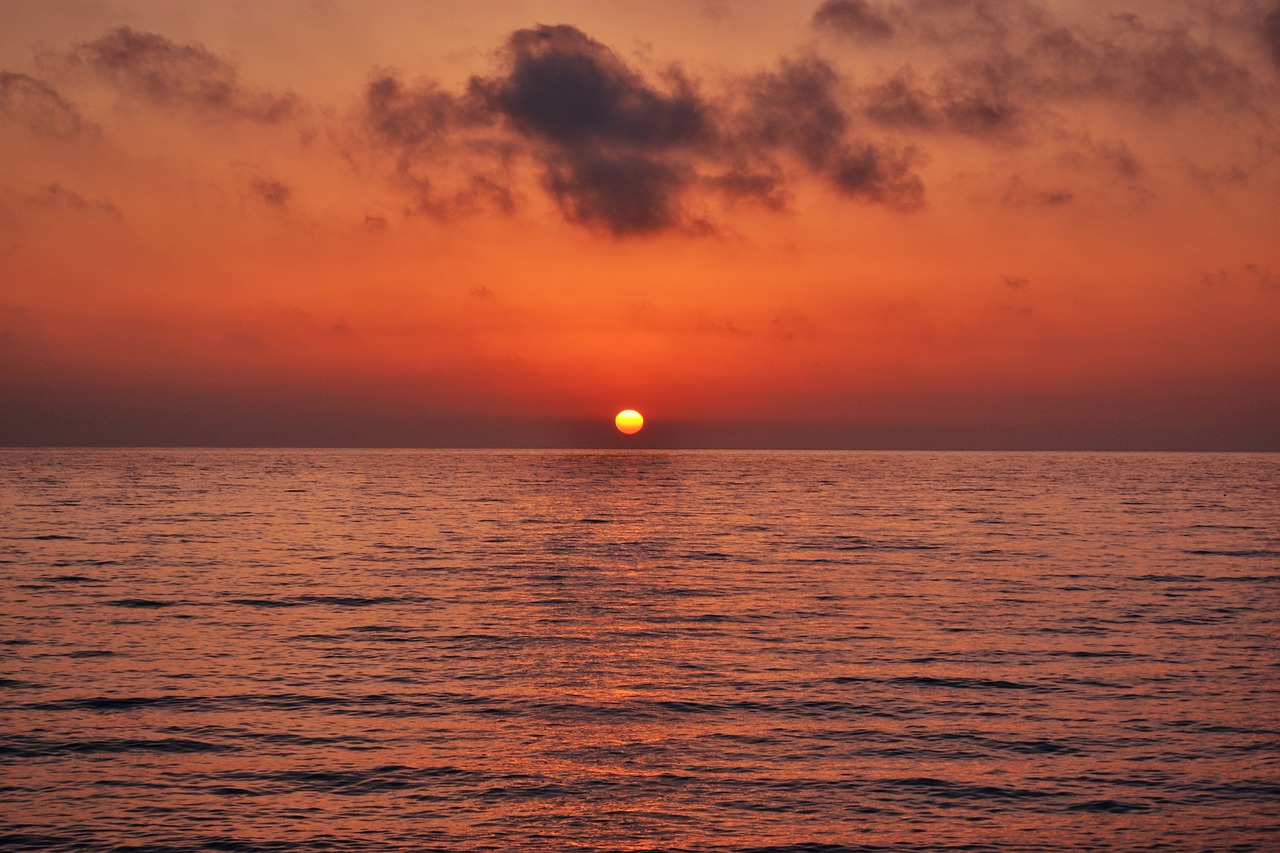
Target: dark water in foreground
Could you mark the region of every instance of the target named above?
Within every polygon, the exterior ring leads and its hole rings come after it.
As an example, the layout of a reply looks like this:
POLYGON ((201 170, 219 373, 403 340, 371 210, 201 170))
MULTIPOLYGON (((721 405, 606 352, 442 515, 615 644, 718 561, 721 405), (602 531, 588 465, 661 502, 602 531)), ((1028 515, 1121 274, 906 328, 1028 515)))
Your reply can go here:
POLYGON ((1280 455, 231 451, 46 451, 0 450, 0 848, 40 850, 1179 850, 1280 850, 1280 455))

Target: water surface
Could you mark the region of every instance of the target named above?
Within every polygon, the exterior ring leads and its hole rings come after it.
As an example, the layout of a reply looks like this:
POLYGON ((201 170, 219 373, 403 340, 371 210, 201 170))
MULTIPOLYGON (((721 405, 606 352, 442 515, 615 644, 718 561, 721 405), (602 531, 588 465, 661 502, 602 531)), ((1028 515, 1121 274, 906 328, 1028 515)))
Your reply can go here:
POLYGON ((1280 626, 1280 455, 462 451, 0 450, 0 848, 42 850, 1083 850, 1270 850, 1280 847, 1280 626))

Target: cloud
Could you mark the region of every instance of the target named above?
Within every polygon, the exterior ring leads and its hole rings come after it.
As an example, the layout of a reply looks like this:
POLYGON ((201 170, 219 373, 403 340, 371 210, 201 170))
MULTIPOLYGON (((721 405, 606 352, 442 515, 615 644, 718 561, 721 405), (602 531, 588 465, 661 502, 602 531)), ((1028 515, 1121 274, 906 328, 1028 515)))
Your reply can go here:
POLYGON ((816 57, 807 57, 797 60, 784 60, 777 70, 757 75, 747 83, 748 106, 743 115, 748 144, 765 149, 789 149, 817 172, 826 168, 838 151, 849 125, 849 117, 838 101, 836 91, 840 81, 839 73, 826 61, 816 57))
POLYGON ((1074 202, 1076 195, 1074 191, 1065 187, 1038 188, 1026 186, 1020 177, 1016 175, 1009 180, 1003 199, 1004 203, 1011 206, 1020 206, 1031 205, 1052 208, 1063 207, 1074 202))
POLYGON ((568 220, 576 224, 601 228, 617 236, 652 233, 674 227, 682 220, 678 197, 689 183, 689 172, 660 159, 636 154, 605 154, 587 150, 550 165, 544 178, 544 185, 560 206, 568 220))
POLYGON ((278 180, 262 178, 255 178, 250 183, 250 189, 267 204, 276 207, 285 207, 292 194, 291 188, 278 180))
POLYGON ((1008 68, 1008 58, 962 62, 935 73, 932 91, 920 84, 911 68, 902 69, 887 79, 863 89, 863 115, 878 124, 905 131, 930 131, 945 130, 975 137, 1008 136, 1019 129, 1026 112, 1013 82, 1018 76, 1008 68))
POLYGON ((1263 42, 1276 66, 1280 69, 1280 3, 1277 3, 1271 11, 1267 13, 1263 19, 1260 32, 1263 42))
POLYGON ((711 192, 730 204, 749 203, 780 211, 789 201, 788 168, 799 165, 848 198, 901 210, 912 210, 923 204, 924 185, 913 169, 919 155, 914 149, 875 142, 852 131, 843 78, 827 63, 813 56, 783 61, 776 69, 729 82, 714 98, 676 65, 647 77, 606 46, 571 25, 533 27, 512 32, 499 53, 501 66, 495 73, 473 76, 462 91, 450 92, 431 80, 407 84, 393 71, 378 71, 365 89, 361 112, 363 132, 394 159, 394 179, 415 197, 418 211, 447 216, 495 204, 507 211, 514 207, 516 162, 532 161, 540 172, 540 184, 568 222, 615 237, 633 237, 667 232, 714 233, 704 214, 694 213, 694 195, 711 192))
POLYGON ((1186 177, 1195 185, 1207 193, 1216 194, 1226 189, 1247 186, 1253 178, 1251 171, 1238 163, 1230 162, 1216 166, 1206 167, 1188 160, 1183 160, 1180 165, 1186 177))
POLYGON ((1039 15, 1037 6, 1016 0, 906 0, 873 5, 865 0, 826 0, 810 21, 815 28, 868 45, 902 40, 933 45, 992 44, 1002 42, 1020 19, 1039 15))
POLYGON ((83 119, 76 107, 65 99, 48 82, 20 73, 0 71, 0 116, 7 120, 20 125, 41 136, 56 138, 71 138, 92 130, 92 126, 83 119))
POLYGON ((619 236, 651 233, 687 225, 680 200, 697 176, 690 160, 710 142, 714 132, 710 110, 689 80, 675 67, 666 72, 662 89, 649 83, 607 47, 568 25, 520 29, 510 36, 504 49, 505 72, 497 76, 472 78, 468 93, 527 143, 543 168, 543 184, 569 221, 619 236))
POLYGON ((699 0, 698 4, 702 17, 717 23, 719 23, 729 18, 731 13, 730 6, 727 0, 699 0))
POLYGON ((1003 284, 1008 288, 1012 290, 1019 291, 1026 290, 1029 286, 1030 282, 1027 278, 1018 276, 1004 276, 1002 279, 1003 284))
MULTIPOLYGON (((1095 139, 1090 132, 1082 132, 1077 135, 1060 137, 1062 145, 1052 163, 1056 168, 1065 169, 1080 196, 1123 190, 1129 197, 1131 202, 1142 204, 1155 200, 1158 196, 1151 182, 1152 176, 1148 168, 1125 140, 1111 138, 1095 139)), ((1077 191, 1060 189, 1024 194, 1022 201, 1052 202, 1052 198, 1042 193, 1068 192, 1075 198, 1077 191)))
POLYGON ((1129 181, 1136 181, 1143 173, 1143 167, 1127 143, 1121 140, 1102 140, 1096 142, 1086 133, 1079 149, 1068 153, 1064 158, 1065 164, 1078 167, 1089 165, 1099 166, 1117 178, 1129 181))
POLYGON ((844 194, 904 211, 915 210, 923 205, 925 194, 923 181, 910 170, 917 156, 913 150, 893 150, 865 143, 857 147, 842 150, 833 164, 830 175, 833 184, 844 194))
POLYGON ((126 93, 149 102, 157 107, 188 110, 198 114, 227 116, 265 123, 275 123, 295 115, 299 108, 298 98, 291 93, 281 94, 251 89, 240 82, 237 69, 199 44, 180 45, 160 35, 138 31, 122 26, 93 41, 79 45, 69 54, 72 65, 88 69, 126 93))
POLYGON ((815 56, 783 61, 777 71, 758 74, 746 84, 748 105, 740 117, 746 146, 757 153, 779 150, 789 151, 842 194, 908 211, 923 205, 924 189, 921 179, 911 171, 915 154, 909 149, 899 150, 850 137, 850 117, 841 104, 838 92, 842 79, 830 64, 815 56))
POLYGON ((1250 261, 1233 270, 1221 269, 1215 272, 1199 272, 1200 286, 1209 289, 1215 289, 1236 287, 1245 284, 1251 284, 1269 293, 1280 293, 1280 273, 1250 261))
POLYGON ((996 57, 991 59, 958 65, 949 73, 940 75, 937 92, 938 106, 948 125, 955 131, 973 136, 988 136, 1006 133, 1014 129, 1022 118, 1024 112, 1016 91, 1018 61, 1009 57, 996 57))
POLYGON ((429 149, 444 139, 448 133, 459 126, 468 124, 466 111, 461 106, 458 98, 430 80, 411 88, 392 73, 379 73, 371 80, 365 89, 364 102, 367 120, 371 128, 381 139, 408 149, 429 149))
POLYGON ((792 344, 799 340, 817 337, 819 333, 818 326, 806 315, 790 309, 779 313, 771 318, 768 337, 772 342, 780 344, 792 344))
POLYGON ((115 205, 105 201, 96 201, 88 199, 82 195, 57 183, 50 183, 35 193, 27 196, 26 202, 31 205, 41 207, 59 207, 85 213, 104 215, 114 220, 123 221, 123 214, 115 205))
POLYGON ((1251 275, 1257 284, 1270 291, 1280 291, 1280 274, 1270 269, 1254 263, 1247 263, 1245 266, 1246 271, 1251 275))
POLYGON ((857 40, 870 42, 887 40, 893 37, 895 31, 893 26, 883 15, 864 0, 826 0, 813 16, 812 23, 817 28, 830 30, 857 40))
MULTIPOLYGON (((881 125, 903 130, 946 131, 977 137, 1013 139, 1066 106, 1106 102, 1121 110, 1136 108, 1158 115, 1192 107, 1213 111, 1246 111, 1258 108, 1262 95, 1247 65, 1217 43, 1212 30, 1191 18, 1170 23, 1152 22, 1133 14, 1097 16, 1084 23, 1062 23, 1046 8, 1032 3, 907 0, 887 6, 882 17, 893 26, 895 43, 946 47, 924 78, 908 65, 863 85, 860 94, 864 116, 881 125)), ((1280 38, 1280 8, 1263 27, 1265 39, 1271 24, 1280 38)))
POLYGON ((1060 63, 1064 70, 1076 71, 1077 80, 1060 71, 1049 79, 1045 89, 1055 87, 1065 95, 1087 95, 1115 97, 1151 108, 1160 109, 1203 103, 1242 109, 1252 105, 1255 89, 1250 71, 1216 45, 1203 40, 1182 25, 1151 26, 1132 14, 1114 17, 1112 28, 1084 42, 1073 67, 1060 63), (1083 73, 1079 65, 1097 62, 1091 73, 1083 73))
POLYGON ((506 46, 508 73, 499 79, 473 80, 472 88, 524 133, 567 148, 609 146, 657 149, 686 147, 706 137, 710 129, 705 105, 677 68, 668 72, 668 92, 652 87, 608 48, 571 26, 561 25, 519 30, 511 35, 506 46))
POLYGON ((494 135, 495 117, 476 99, 446 91, 432 80, 408 85, 393 72, 379 70, 365 87, 361 116, 364 132, 372 138, 376 148, 393 154, 395 181, 411 193, 415 202, 411 212, 447 219, 487 207, 510 212, 515 203, 506 168, 512 153, 510 145, 494 135))
POLYGON ((877 123, 897 129, 926 130, 939 127, 944 119, 936 104, 933 94, 925 90, 916 82, 914 73, 906 69, 879 83, 865 89, 863 110, 866 116, 877 123))
POLYGON ((750 201, 772 210, 779 211, 786 208, 790 197, 785 185, 784 179, 779 170, 772 168, 767 171, 759 167, 750 167, 742 166, 731 168, 721 173, 708 176, 705 181, 708 186, 722 194, 731 201, 750 201))

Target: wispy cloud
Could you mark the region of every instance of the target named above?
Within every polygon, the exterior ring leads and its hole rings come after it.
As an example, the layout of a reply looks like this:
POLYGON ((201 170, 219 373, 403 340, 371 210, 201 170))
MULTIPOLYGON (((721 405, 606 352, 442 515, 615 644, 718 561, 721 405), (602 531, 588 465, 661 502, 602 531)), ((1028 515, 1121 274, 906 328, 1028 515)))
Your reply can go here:
POLYGON ((4 120, 21 126, 41 136, 57 138, 69 138, 96 131, 94 127, 84 119, 76 106, 66 99, 49 82, 21 73, 0 71, 0 115, 4 120))
POLYGON ((1259 30, 1260 35, 1264 44, 1276 66, 1280 70, 1280 3, 1276 3, 1271 10, 1267 12, 1262 21, 1259 30))
MULTIPOLYGON (((923 76, 909 64, 863 85, 864 113, 868 118, 891 127, 951 131, 972 136, 1007 135, 1055 107, 1095 102, 1158 113, 1190 107, 1237 111, 1257 108, 1262 93, 1247 64, 1212 40, 1206 30, 1190 21, 1157 22, 1129 13, 1099 16, 1085 23, 1059 21, 1047 7, 1027 2, 909 0, 877 6, 854 0, 828 0, 812 18, 817 29, 870 46, 898 49, 915 45, 946 45, 945 57, 923 76)), ((1279 10, 1267 16, 1261 29, 1272 48, 1280 36, 1279 10)))
POLYGON ((241 82, 236 67, 199 44, 178 44, 163 36, 122 26, 95 40, 81 44, 71 51, 69 58, 72 65, 86 69, 117 87, 121 91, 162 108, 175 108, 202 114, 234 117, 262 123, 275 123, 296 115, 300 105, 296 95, 252 88, 241 82))
POLYGON ((510 143, 495 132, 495 118, 473 98, 444 90, 434 80, 407 84, 394 71, 378 70, 364 89, 359 120, 363 132, 378 150, 391 153, 395 182, 412 196, 412 212, 445 219, 487 208, 509 211, 514 207, 515 192, 505 166, 511 155, 510 143))
POLYGON ((892 38, 895 33, 895 29, 883 12, 865 0, 826 0, 813 16, 814 25, 860 41, 882 41, 892 38))
POLYGON ((26 204, 39 207, 54 207, 86 213, 102 215, 115 220, 123 221, 124 217, 120 210, 109 201, 90 199, 73 190, 69 189, 58 183, 51 183, 26 196, 26 204))
POLYGON ((747 106, 737 118, 742 127, 741 138, 752 157, 761 158, 779 150, 790 152, 842 194, 910 211, 923 203, 924 187, 920 178, 912 172, 913 152, 878 144, 852 135, 850 117, 840 98, 841 77, 829 63, 815 56, 783 61, 776 70, 760 74, 747 81, 747 106))

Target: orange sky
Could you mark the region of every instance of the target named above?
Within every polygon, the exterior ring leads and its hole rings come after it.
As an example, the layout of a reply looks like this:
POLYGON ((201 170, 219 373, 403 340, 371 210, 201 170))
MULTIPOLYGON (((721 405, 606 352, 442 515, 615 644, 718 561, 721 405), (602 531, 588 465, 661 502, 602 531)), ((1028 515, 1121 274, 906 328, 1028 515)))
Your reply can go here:
POLYGON ((640 442, 661 446, 1280 448, 1280 3, 1245 0, 1130 3, 873 0, 721 2, 311 2, 189 4, 0 1, 0 444, 613 445, 612 414, 631 405, 647 416, 640 442))

